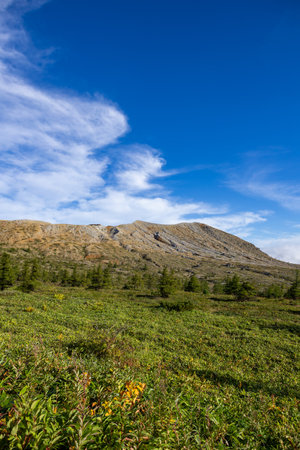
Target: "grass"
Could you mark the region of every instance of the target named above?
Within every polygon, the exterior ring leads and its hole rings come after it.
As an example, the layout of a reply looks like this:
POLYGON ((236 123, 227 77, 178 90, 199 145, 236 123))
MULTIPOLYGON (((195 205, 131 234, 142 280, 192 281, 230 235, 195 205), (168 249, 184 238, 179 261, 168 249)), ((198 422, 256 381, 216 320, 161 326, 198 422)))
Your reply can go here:
POLYGON ((58 288, 51 284, 36 292, 26 294, 11 289, 0 293, 0 448, 41 449, 98 449, 102 448, 205 449, 297 449, 300 444, 298 436, 299 422, 299 361, 298 356, 300 323, 296 302, 291 300, 257 299, 245 302, 235 302, 231 296, 215 295, 206 297, 186 292, 175 293, 167 302, 143 292, 110 290, 95 291, 78 288, 58 288))

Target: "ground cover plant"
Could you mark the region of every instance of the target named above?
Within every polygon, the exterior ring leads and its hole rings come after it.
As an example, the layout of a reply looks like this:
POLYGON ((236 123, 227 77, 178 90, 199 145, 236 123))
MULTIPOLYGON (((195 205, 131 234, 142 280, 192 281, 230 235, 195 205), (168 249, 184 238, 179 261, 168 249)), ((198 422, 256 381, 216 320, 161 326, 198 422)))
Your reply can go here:
MULTIPOLYGON (((173 289, 167 299, 160 296, 159 290, 150 289, 135 280, 127 284, 126 289, 109 286, 99 289, 56 285, 52 283, 41 283, 33 291, 25 292, 9 284, 0 294, 0 448, 43 449, 155 448, 159 449, 182 448, 299 449, 299 379, 299 312, 296 299, 252 297, 240 302, 234 294, 193 292, 173 289)), ((93 283, 97 284, 98 279, 94 273, 93 283)))

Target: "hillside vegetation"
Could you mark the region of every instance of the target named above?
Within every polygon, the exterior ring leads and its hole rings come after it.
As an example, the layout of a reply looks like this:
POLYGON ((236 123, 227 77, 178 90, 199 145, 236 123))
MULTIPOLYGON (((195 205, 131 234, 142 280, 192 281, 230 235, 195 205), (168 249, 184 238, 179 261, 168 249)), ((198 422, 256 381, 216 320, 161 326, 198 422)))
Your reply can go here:
MULTIPOLYGON (((186 254, 184 258, 164 253, 163 248, 143 258, 141 250, 133 251, 116 243, 118 261, 109 253, 103 258, 93 259, 59 256, 60 242, 57 253, 39 253, 40 239, 30 247, 27 234, 21 244, 3 242, 0 258, 0 449, 105 449, 109 448, 198 449, 294 449, 299 448, 299 317, 300 279, 295 266, 277 262, 242 240, 241 246, 269 262, 268 270, 260 264, 229 263, 212 258, 197 263, 186 254)), ((155 241, 163 235, 161 230, 155 241)))
POLYGON ((205 276, 208 281, 213 283, 227 276, 231 276, 236 273, 256 284, 269 285, 273 283, 288 283, 293 280, 295 271, 300 266, 279 261, 267 255, 250 243, 230 234, 200 223, 183 223, 175 225, 163 225, 137 221, 131 224, 114 227, 98 225, 55 225, 44 222, 19 220, 15 221, 0 221, 0 249, 12 253, 17 261, 36 257, 55 265, 68 264, 71 268, 76 263, 87 268, 98 264, 105 265, 109 264, 116 265, 123 271, 132 271, 142 269, 146 264, 154 273, 166 266, 170 267, 179 273, 187 275, 195 274, 201 278, 205 276))
MULTIPOLYGON (((299 291, 287 298, 266 293, 265 297, 258 297, 253 290, 244 298, 223 292, 247 282, 234 277, 220 282, 215 291, 222 289, 222 293, 209 293, 214 287, 191 279, 181 280, 166 269, 156 276, 156 285, 150 288, 142 283, 143 273, 136 272, 135 277, 126 275, 123 281, 111 268, 112 274, 109 285, 74 287, 36 280, 33 289, 25 293, 22 279, 0 292, 0 335, 2 343, 0 353, 0 448, 44 449, 155 448, 195 448, 296 449, 299 445, 299 387, 297 375, 299 368, 299 310, 296 303, 299 291)), ((32 273, 37 266, 24 263, 32 273)), ((289 288, 285 293, 293 294, 289 288)))

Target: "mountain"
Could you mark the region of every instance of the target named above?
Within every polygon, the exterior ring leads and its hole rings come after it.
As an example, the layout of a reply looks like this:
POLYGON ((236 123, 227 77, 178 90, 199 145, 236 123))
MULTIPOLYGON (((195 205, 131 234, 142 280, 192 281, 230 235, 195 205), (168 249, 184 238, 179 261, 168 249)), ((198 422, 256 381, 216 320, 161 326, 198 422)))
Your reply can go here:
POLYGON ((174 225, 165 225, 136 221, 131 224, 115 226, 103 226, 99 224, 83 225, 53 224, 45 222, 24 220, 8 221, 2 220, 0 224, 0 244, 2 248, 10 248, 16 251, 25 251, 47 257, 57 258, 61 260, 75 261, 89 264, 93 262, 114 263, 129 267, 138 267, 146 264, 155 268, 169 266, 178 271, 204 273, 219 276, 237 271, 248 271, 248 273, 257 274, 262 278, 290 279, 297 266, 274 259, 250 243, 235 236, 201 223, 182 223, 174 225))

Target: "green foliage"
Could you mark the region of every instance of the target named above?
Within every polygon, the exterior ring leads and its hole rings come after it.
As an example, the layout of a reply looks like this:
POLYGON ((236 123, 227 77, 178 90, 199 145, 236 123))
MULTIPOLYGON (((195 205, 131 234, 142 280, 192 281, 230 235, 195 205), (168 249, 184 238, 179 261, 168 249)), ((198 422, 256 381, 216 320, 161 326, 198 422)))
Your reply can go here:
POLYGON ((200 292, 201 288, 200 282, 198 278, 194 275, 191 275, 191 276, 184 286, 184 290, 188 292, 200 292))
POLYGON ((88 290, 82 287, 63 287, 44 283, 37 292, 25 293, 10 290, 0 293, 0 421, 0 449, 54 449, 155 448, 220 449, 287 449, 299 447, 299 411, 298 407, 299 381, 296 374, 299 364, 299 325, 296 305, 288 299, 261 298, 247 303, 233 301, 232 295, 216 294, 212 297, 177 291, 159 307, 147 290, 128 293, 121 289, 88 290))
POLYGON ((19 287, 20 290, 27 293, 31 292, 35 290, 37 285, 35 276, 36 274, 35 270, 33 270, 32 266, 31 268, 28 262, 27 261, 24 265, 23 270, 21 276, 21 283, 19 287))
POLYGON ((266 288, 265 289, 263 292, 263 296, 267 298, 282 298, 284 295, 284 288, 281 286, 276 284, 272 284, 266 288))
POLYGON ((68 286, 70 283, 70 278, 69 273, 67 269, 65 269, 61 271, 60 275, 59 279, 60 277, 60 282, 62 286, 68 286))
POLYGON ((176 281, 172 272, 169 272, 167 268, 164 268, 159 281, 159 292, 161 296, 162 297, 167 298, 173 293, 174 293, 176 285, 176 281))
POLYGON ((297 398, 299 393, 298 366, 299 331, 298 312, 294 301, 299 295, 299 274, 288 290, 288 300, 282 296, 284 288, 274 284, 263 291, 266 298, 256 299, 254 285, 235 276, 213 286, 214 295, 210 297, 208 282, 192 276, 185 284, 166 268, 160 275, 146 267, 130 272, 128 267, 99 266, 35 260, 30 253, 23 262, 15 263, 14 256, 2 256, 0 263, 4 290, 15 282, 14 272, 18 272, 17 283, 24 292, 10 289, 0 293, 0 448, 48 449, 155 448, 187 448, 286 449, 299 447, 297 398), (167 299, 158 303, 157 292, 167 299), (125 281, 130 292, 121 289, 125 281), (250 298, 252 302, 240 302, 250 298))
POLYGON ((103 288, 108 289, 112 286, 112 279, 111 272, 111 268, 110 266, 106 266, 103 272, 103 288))
POLYGON ((296 271, 295 280, 292 284, 290 288, 288 290, 286 294, 286 297, 291 299, 296 300, 300 299, 300 280, 299 271, 296 271))
POLYGON ((242 301, 250 299, 255 293, 255 287, 248 282, 246 281, 239 283, 239 284, 237 288, 236 287, 235 297, 237 300, 242 301))
POLYGON ((210 291, 208 283, 205 279, 200 281, 195 275, 191 275, 189 279, 185 281, 184 285, 184 289, 186 292, 190 292, 201 293, 205 295, 209 294, 210 291))
POLYGON ((154 290, 156 287, 157 289, 158 281, 157 275, 149 272, 145 272, 143 276, 143 283, 145 288, 150 290, 154 290))
POLYGON ((236 300, 241 301, 243 301, 251 298, 255 293, 255 288, 252 284, 247 281, 240 281, 240 278, 235 274, 232 278, 228 277, 225 281, 224 289, 224 293, 231 295, 234 295, 236 300))
POLYGON ((210 290, 208 282, 206 280, 202 280, 200 283, 200 293, 201 291, 204 295, 208 295, 210 292, 210 290))
POLYGON ((10 257, 7 253, 3 253, 0 260, 0 290, 3 290, 13 285, 15 277, 14 274, 11 262, 11 258, 10 257))
POLYGON ((144 281, 140 273, 137 272, 135 273, 129 277, 124 286, 124 289, 132 289, 136 290, 138 289, 142 289, 144 285, 144 281))
POLYGON ((176 302, 160 302, 159 307, 162 308, 166 309, 168 311, 178 311, 176 312, 188 311, 192 310, 194 307, 193 303, 190 301, 178 301, 176 302))
POLYGON ((98 267, 93 270, 92 271, 90 277, 90 283, 89 287, 96 290, 101 289, 103 286, 103 271, 100 265, 98 265, 98 267))
POLYGON ((219 282, 215 282, 213 286, 213 293, 216 294, 220 294, 224 293, 224 286, 223 284, 219 282))
POLYGON ((239 276, 235 274, 232 278, 228 277, 225 281, 224 289, 224 293, 229 294, 233 294, 233 295, 237 294, 237 292, 240 286, 240 281, 239 276))
POLYGON ((79 275, 78 270, 76 264, 73 269, 72 273, 70 277, 70 285, 74 287, 77 287, 81 285, 82 284, 80 274, 79 275))
POLYGON ((38 260, 36 259, 34 259, 32 263, 31 269, 31 273, 30 276, 31 280, 38 280, 40 278, 41 274, 41 268, 38 260))

